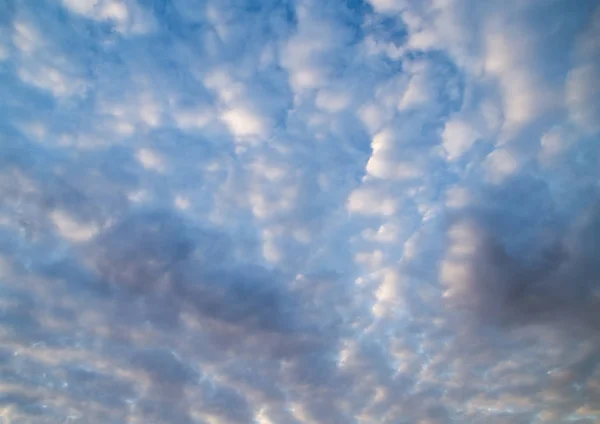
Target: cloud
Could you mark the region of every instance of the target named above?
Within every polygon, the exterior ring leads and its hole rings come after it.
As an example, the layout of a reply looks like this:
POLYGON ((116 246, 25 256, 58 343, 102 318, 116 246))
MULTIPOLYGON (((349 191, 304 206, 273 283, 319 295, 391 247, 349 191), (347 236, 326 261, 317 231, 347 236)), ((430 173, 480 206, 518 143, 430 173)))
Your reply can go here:
POLYGON ((145 10, 134 2, 127 2, 123 3, 110 0, 93 2, 78 0, 64 0, 63 5, 70 11, 98 21, 109 21, 115 24, 118 31, 125 33, 142 34, 149 31, 152 26, 152 22, 145 10))
POLYGON ((450 160, 457 158, 470 149, 478 136, 474 129, 460 120, 456 119, 457 120, 451 120, 446 123, 442 137, 444 146, 448 154, 450 160))
POLYGON ((593 133, 598 131, 599 106, 595 94, 600 88, 600 81, 598 80, 599 70, 599 64, 593 52, 597 52, 599 48, 597 40, 597 35, 600 30, 600 20, 597 10, 591 18, 587 28, 579 37, 576 49, 576 61, 577 65, 570 71, 567 77, 566 90, 566 101, 570 111, 571 120, 573 121, 585 131, 588 131, 593 133))
POLYGON ((545 182, 522 177, 505 183, 499 188, 483 194, 453 217, 447 233, 448 245, 446 256, 440 267, 440 278, 446 287, 445 296, 459 307, 476 314, 477 321, 511 327, 544 324, 560 328, 565 335, 573 335, 581 331, 590 335, 596 332, 600 322, 596 313, 599 276, 595 256, 595 235, 598 230, 597 200, 592 199, 573 213, 564 215, 545 182))
POLYGON ((64 1, 32 7, 25 2, 0 2, 0 338, 0 415, 11 422, 358 423, 597 422, 599 413, 598 220, 598 7, 594 0, 541 2, 453 0, 287 1, 64 1))
MULTIPOLYGON (((226 236, 187 226, 184 219, 169 211, 137 212, 111 227, 88 247, 91 267, 96 270, 100 279, 114 286, 118 291, 122 286, 128 293, 153 299, 150 308, 155 308, 164 302, 168 313, 178 314, 180 308, 190 308, 193 313, 220 321, 245 326, 264 328, 276 325, 284 325, 289 318, 278 313, 283 300, 272 280, 273 276, 260 268, 233 263, 229 251, 230 243, 226 236)), ((160 321, 164 318, 159 315, 153 318, 160 321)), ((147 311, 152 314, 156 311, 147 311)))

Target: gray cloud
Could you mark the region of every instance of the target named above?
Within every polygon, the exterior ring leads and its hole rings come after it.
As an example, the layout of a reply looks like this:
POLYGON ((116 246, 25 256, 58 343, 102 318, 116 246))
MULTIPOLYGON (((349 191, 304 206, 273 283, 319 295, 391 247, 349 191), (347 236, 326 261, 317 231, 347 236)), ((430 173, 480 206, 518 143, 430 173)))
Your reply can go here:
POLYGON ((231 253, 230 242, 227 237, 214 232, 193 228, 186 224, 183 218, 170 211, 148 211, 133 214, 110 228, 89 246, 91 261, 100 278, 118 290, 124 289, 125 296, 134 298, 141 297, 149 302, 148 312, 156 322, 165 321, 165 317, 159 311, 176 315, 188 309, 202 317, 249 329, 280 332, 293 329, 295 316, 293 301, 276 275, 259 266, 237 264, 231 253))
POLYGON ((598 205, 591 201, 567 217, 561 216, 543 183, 532 183, 522 179, 507 184, 499 190, 495 190, 481 198, 481 207, 461 213, 452 219, 455 236, 450 249, 473 249, 464 255, 465 275, 455 282, 464 285, 456 299, 460 303, 474 310, 481 320, 511 325, 524 325, 542 322, 560 326, 565 325, 570 332, 580 327, 596 334, 600 324, 598 313, 600 270, 598 263, 598 205))

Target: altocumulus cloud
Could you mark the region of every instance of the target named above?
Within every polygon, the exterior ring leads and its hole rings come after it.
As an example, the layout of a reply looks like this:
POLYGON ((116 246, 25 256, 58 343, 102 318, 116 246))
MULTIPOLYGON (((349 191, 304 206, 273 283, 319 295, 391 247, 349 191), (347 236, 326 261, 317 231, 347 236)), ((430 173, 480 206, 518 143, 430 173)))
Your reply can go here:
POLYGON ((356 0, 323 2, 308 0, 63 0, 34 2, 5 0, 0 2, 0 418, 6 423, 255 423, 260 424, 359 423, 595 423, 600 419, 600 10, 597 1, 356 0))

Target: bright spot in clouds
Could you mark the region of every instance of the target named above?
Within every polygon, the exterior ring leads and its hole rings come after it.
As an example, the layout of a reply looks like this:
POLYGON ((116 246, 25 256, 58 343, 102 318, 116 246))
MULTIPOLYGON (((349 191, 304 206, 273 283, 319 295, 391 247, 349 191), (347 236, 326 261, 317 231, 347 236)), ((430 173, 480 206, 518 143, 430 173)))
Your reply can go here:
POLYGON ((0 395, 0 422, 21 423, 336 424, 529 423, 600 423, 600 6, 596 0, 351 0, 63 0, 42 2, 0 1, 0 395))

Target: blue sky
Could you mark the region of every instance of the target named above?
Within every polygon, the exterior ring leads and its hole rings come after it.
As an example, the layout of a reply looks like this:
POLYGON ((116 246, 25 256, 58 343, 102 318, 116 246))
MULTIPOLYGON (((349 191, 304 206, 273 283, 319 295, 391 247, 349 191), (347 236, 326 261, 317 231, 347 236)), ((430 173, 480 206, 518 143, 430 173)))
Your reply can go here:
POLYGON ((595 423, 600 417, 600 6, 594 0, 425 0, 62 0, 50 1, 0 0, 0 405, 1 423, 361 424, 522 423, 595 423))

